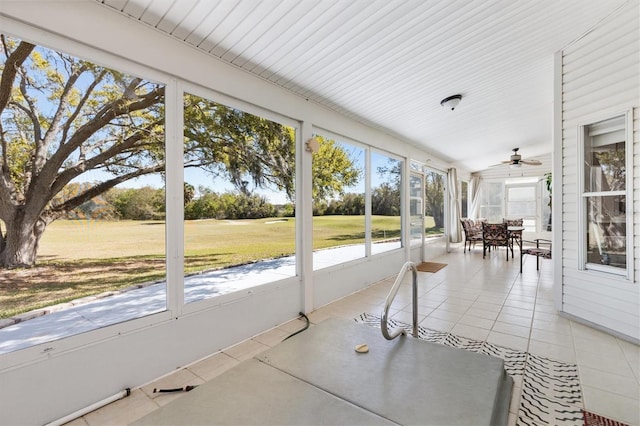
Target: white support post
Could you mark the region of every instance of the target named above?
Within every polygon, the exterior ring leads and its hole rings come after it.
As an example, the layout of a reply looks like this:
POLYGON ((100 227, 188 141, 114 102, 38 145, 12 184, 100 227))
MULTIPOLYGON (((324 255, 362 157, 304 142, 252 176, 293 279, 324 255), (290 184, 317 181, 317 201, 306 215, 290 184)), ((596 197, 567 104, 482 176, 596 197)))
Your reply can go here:
POLYGON ((313 130, 310 122, 303 121, 300 126, 299 139, 297 144, 296 167, 296 209, 296 249, 297 271, 302 281, 302 312, 307 313, 311 312, 314 308, 313 257, 313 205, 312 192, 313 178, 312 173, 313 153, 306 150, 306 141, 313 137, 313 130))

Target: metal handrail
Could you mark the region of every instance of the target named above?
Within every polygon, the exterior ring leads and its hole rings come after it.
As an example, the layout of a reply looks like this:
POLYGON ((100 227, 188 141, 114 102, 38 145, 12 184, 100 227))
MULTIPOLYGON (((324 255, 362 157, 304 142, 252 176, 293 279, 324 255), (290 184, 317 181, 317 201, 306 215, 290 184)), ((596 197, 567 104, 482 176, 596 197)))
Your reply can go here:
POLYGON ((412 335, 417 338, 418 336, 418 319, 417 296, 417 273, 416 264, 408 260, 402 267, 386 299, 381 321, 381 328, 383 336, 388 340, 392 340, 398 336, 406 334, 405 329, 397 329, 390 333, 388 329, 388 317, 389 309, 395 297, 408 269, 412 271, 412 300, 413 316, 412 335))

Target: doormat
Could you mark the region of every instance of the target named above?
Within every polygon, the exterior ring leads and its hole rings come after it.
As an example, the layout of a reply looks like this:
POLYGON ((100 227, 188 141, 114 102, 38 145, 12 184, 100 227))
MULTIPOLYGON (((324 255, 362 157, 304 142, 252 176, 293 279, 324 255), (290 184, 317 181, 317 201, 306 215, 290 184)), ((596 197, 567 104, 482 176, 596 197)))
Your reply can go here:
POLYGON ((587 411, 583 409, 584 419, 584 425, 587 426, 628 426, 627 424, 616 421, 587 411))
POLYGON ((418 265, 417 265, 416 269, 421 272, 427 272, 434 273, 447 266, 448 265, 444 263, 430 262, 424 262, 418 265))

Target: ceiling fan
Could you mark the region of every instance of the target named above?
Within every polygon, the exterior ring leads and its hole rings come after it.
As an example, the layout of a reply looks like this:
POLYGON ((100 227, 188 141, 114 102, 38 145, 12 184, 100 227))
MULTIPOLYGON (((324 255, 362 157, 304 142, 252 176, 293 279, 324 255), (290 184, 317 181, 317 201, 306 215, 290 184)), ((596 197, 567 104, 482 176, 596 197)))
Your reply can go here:
POLYGON ((513 154, 511 155, 509 160, 502 161, 500 164, 509 164, 510 167, 515 168, 519 167, 524 164, 524 165, 528 165, 537 166, 543 164, 538 160, 524 160, 518 152, 520 148, 512 148, 513 154))

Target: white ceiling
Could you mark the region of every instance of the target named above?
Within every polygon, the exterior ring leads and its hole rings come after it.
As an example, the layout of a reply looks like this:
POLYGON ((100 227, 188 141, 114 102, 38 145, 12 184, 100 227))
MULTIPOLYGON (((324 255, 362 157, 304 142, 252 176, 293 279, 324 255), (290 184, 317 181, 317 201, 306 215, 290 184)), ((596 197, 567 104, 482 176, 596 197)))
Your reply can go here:
POLYGON ((554 53, 581 36, 627 0, 274 0, 97 0, 139 22, 157 29, 306 98, 404 139, 459 167, 474 172, 509 158, 512 148, 520 146, 523 159, 551 153, 551 137, 554 53), (440 99, 459 93, 464 97, 455 112, 440 107, 440 99))

